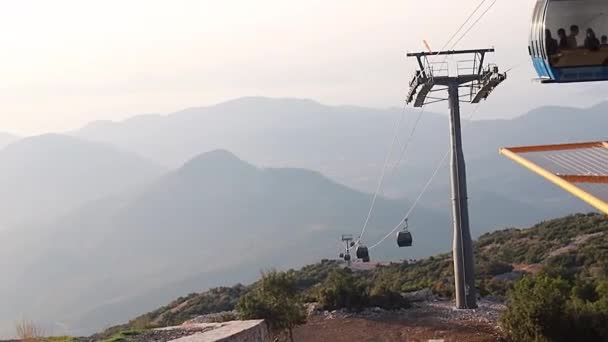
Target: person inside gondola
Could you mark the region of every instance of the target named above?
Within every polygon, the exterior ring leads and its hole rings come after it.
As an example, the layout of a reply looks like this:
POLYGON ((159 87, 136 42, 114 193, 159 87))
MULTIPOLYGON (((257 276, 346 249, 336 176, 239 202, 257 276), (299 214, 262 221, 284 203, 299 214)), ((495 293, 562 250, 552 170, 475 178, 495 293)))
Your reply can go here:
POLYGON ((584 43, 584 47, 592 51, 598 51, 600 47, 600 42, 596 36, 596 35, 592 28, 588 28, 586 32, 586 37, 584 43))
POLYGON ((552 37, 552 32, 548 29, 545 30, 546 34, 545 41, 547 52, 548 55, 551 56, 557 54, 558 50, 558 41, 552 37))
POLYGON ((601 38, 601 42, 600 47, 603 48, 608 48, 608 37, 607 35, 603 35, 601 38))
POLYGON ((564 28, 560 28, 557 32, 559 40, 559 45, 558 43, 559 50, 564 50, 568 49, 568 37, 564 28))
POLYGON ((580 32, 579 29, 580 28, 576 25, 572 25, 570 28, 570 33, 568 37, 567 38, 568 48, 570 49, 574 49, 578 48, 578 42, 576 37, 577 37, 580 32))

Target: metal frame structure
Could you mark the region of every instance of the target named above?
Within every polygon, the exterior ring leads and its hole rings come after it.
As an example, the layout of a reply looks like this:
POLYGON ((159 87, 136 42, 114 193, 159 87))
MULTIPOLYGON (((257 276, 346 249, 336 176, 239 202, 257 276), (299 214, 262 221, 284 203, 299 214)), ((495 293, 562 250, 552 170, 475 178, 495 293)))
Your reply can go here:
POLYGON ((454 233, 453 246, 453 255, 455 280, 456 306, 460 309, 473 309, 477 308, 475 283, 474 260, 469 220, 465 162, 462 146, 460 108, 460 102, 477 103, 486 99, 496 87, 506 79, 506 73, 499 73, 497 65, 484 66, 486 54, 494 52, 494 49, 477 49, 475 50, 456 50, 433 52, 407 53, 407 57, 416 57, 419 67, 410 82, 410 88, 406 100, 407 104, 413 103, 413 107, 422 107, 429 104, 448 100, 450 109, 451 169, 451 186, 454 233), (459 56, 468 55, 470 59, 456 62, 456 71, 452 73, 446 59, 455 55, 459 56), (432 61, 438 56, 445 56, 443 60, 439 62, 432 61), (435 94, 447 92, 447 98, 435 94), (466 94, 461 96, 460 89, 465 89, 466 94))
MULTIPOLYGON (((346 248, 345 249, 346 254, 344 255, 348 255, 351 256, 351 242, 355 241, 354 240, 354 238, 352 234, 342 234, 341 239, 341 241, 345 243, 346 248)), ((351 258, 350 257, 347 261, 347 266, 350 267, 352 262, 351 258)))
POLYGON ((484 67, 486 54, 494 52, 494 49, 480 49, 478 50, 455 50, 435 52, 408 53, 406 57, 416 57, 419 67, 409 84, 410 89, 406 98, 406 104, 414 103, 414 108, 438 102, 449 101, 449 99, 435 96, 435 93, 449 91, 450 87, 463 88, 469 91, 462 98, 458 96, 460 102, 476 104, 486 99, 495 88, 506 79, 506 73, 499 73, 498 66, 491 64, 484 67), (439 62, 430 60, 438 56, 444 56, 448 57, 453 55, 473 55, 472 59, 457 61, 455 75, 450 75, 450 69, 447 62, 447 58, 439 62))
POLYGON ((500 153, 533 172, 553 183, 564 190, 604 213, 608 214, 608 142, 602 141, 600 142, 592 142, 567 144, 501 148, 500 153))

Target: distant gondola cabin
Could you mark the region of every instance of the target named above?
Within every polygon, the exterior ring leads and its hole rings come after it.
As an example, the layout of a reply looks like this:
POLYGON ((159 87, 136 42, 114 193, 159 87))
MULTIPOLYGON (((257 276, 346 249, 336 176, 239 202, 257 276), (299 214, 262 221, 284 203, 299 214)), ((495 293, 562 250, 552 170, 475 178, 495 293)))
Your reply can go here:
POLYGON ((413 243, 413 238, 411 232, 407 231, 401 231, 397 233, 397 243, 399 247, 411 247, 413 243))
POLYGON ((359 245, 356 250, 356 254, 357 258, 362 260, 365 261, 365 259, 369 259, 369 251, 367 247, 363 245, 359 245))

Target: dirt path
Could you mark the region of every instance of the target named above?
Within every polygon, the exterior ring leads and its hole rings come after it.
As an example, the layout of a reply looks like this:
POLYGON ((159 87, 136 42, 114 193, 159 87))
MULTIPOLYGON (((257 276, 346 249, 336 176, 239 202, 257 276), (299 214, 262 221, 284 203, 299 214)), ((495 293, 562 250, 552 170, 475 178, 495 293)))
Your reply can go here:
POLYGON ((433 322, 415 322, 396 319, 375 320, 356 318, 329 320, 316 318, 303 327, 298 328, 295 332, 295 341, 302 342, 313 342, 330 341, 339 342, 366 341, 391 342, 395 341, 414 342, 424 342, 435 339, 448 342, 455 341, 480 342, 503 341, 493 327, 478 323, 468 324, 457 323, 453 324, 447 323, 438 324, 433 322))
POLYGON ((366 341, 391 342, 395 341, 412 342, 426 342, 430 340, 474 342, 504 341, 496 322, 499 313, 487 307, 483 307, 474 313, 454 310, 447 304, 439 303, 397 312, 380 312, 372 315, 368 314, 358 315, 351 317, 338 315, 317 315, 310 317, 307 324, 295 330, 295 342, 317 342, 328 341, 337 342, 366 341))

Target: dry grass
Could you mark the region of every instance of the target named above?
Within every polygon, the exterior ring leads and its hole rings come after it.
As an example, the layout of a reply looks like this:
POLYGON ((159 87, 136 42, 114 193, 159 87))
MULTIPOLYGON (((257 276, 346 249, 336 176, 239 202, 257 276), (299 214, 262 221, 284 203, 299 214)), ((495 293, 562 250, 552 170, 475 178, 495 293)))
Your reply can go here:
POLYGON ((43 330, 32 321, 24 318, 17 322, 16 322, 15 326, 17 337, 21 340, 28 341, 32 341, 41 340, 43 337, 43 330))

